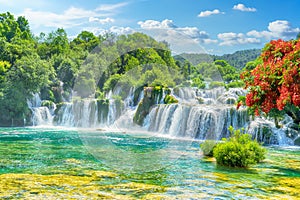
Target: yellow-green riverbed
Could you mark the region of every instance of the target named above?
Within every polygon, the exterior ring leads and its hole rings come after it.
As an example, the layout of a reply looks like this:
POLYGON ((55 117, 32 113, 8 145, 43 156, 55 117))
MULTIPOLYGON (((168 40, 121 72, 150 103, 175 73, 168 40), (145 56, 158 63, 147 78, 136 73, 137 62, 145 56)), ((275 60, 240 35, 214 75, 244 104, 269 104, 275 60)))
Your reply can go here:
POLYGON ((300 199, 300 148, 294 147, 268 147, 268 152, 265 161, 248 169, 235 169, 217 166, 213 159, 206 159, 202 157, 198 141, 168 139, 163 137, 151 137, 142 134, 138 135, 128 133, 89 131, 84 132, 73 129, 47 128, 0 128, 0 199, 300 199))

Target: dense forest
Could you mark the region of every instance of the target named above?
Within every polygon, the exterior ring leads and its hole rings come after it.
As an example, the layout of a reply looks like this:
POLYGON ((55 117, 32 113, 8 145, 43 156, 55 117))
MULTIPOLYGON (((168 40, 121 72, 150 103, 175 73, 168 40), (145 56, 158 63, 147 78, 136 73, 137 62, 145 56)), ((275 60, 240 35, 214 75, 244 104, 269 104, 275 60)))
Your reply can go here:
POLYGON ((230 65, 238 69, 239 70, 243 69, 247 63, 254 60, 261 54, 261 50, 259 49, 247 49, 249 50, 245 50, 237 51, 231 54, 225 54, 221 56, 216 55, 204 54, 197 54, 189 53, 191 54, 185 53, 181 54, 177 56, 175 56, 175 60, 176 59, 182 62, 182 61, 186 60, 190 61, 193 65, 196 65, 202 62, 211 62, 217 60, 223 60, 227 61, 230 65))
POLYGON ((36 93, 40 93, 42 100, 48 104, 54 103, 58 105, 62 102, 70 101, 74 93, 81 98, 95 98, 104 100, 107 93, 114 88, 116 84, 122 84, 125 93, 131 86, 138 88, 149 86, 173 87, 178 86, 191 86, 201 88, 212 88, 218 86, 237 87, 243 84, 239 81, 239 71, 224 60, 207 61, 194 65, 186 59, 182 62, 174 59, 166 42, 159 42, 142 33, 135 33, 127 35, 117 35, 108 32, 103 35, 96 35, 87 31, 82 31, 73 39, 69 39, 65 30, 60 28, 47 34, 41 33, 37 36, 32 33, 27 19, 21 16, 16 18, 11 13, 2 13, 0 17, 0 111, 0 126, 23 125, 30 119, 31 112, 28 106, 28 101, 36 93))

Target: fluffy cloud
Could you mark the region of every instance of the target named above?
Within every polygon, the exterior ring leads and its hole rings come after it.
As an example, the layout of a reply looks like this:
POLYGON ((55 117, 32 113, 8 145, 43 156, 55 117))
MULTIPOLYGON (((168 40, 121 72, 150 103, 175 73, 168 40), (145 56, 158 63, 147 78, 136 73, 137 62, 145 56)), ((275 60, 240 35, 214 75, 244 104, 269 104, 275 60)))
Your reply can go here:
POLYGON ((172 20, 166 19, 162 21, 151 20, 141 21, 137 23, 140 25, 141 31, 153 37, 157 40, 162 41, 167 41, 170 45, 173 51, 177 53, 186 52, 204 52, 204 51, 200 44, 206 44, 217 43, 217 41, 210 39, 208 33, 200 30, 196 27, 179 27, 174 24, 172 20))
POLYGON ((300 28, 293 28, 289 22, 284 20, 277 20, 273 22, 270 22, 268 26, 268 31, 261 31, 253 30, 247 33, 248 36, 251 36, 259 38, 271 39, 278 38, 282 38, 287 40, 295 38, 298 33, 300 32, 300 28))
POLYGON ((107 18, 102 19, 94 17, 90 17, 89 20, 89 22, 97 22, 101 24, 113 23, 115 20, 111 18, 107 17, 107 18))
POLYGON ((242 11, 245 12, 256 12, 256 8, 253 8, 247 7, 243 4, 236 4, 238 5, 234 5, 233 9, 236 10, 242 11))
POLYGON ((178 27, 174 24, 172 20, 165 19, 163 21, 147 20, 143 22, 142 21, 138 22, 138 23, 142 29, 150 30, 159 29, 163 31, 168 29, 168 33, 170 34, 173 30, 175 34, 176 33, 181 34, 194 39, 208 39, 209 37, 209 36, 205 31, 201 31, 196 27, 178 27))
POLYGON ((223 41, 218 45, 223 46, 230 46, 244 44, 258 44, 262 41, 258 40, 260 39, 247 37, 242 33, 237 33, 230 32, 226 33, 222 33, 218 34, 218 38, 223 41))
POLYGON ((174 24, 172 20, 166 19, 162 21, 149 20, 143 21, 138 22, 138 23, 142 29, 150 31, 161 32, 160 36, 161 35, 164 35, 170 37, 177 37, 181 35, 199 42, 205 43, 205 41, 211 41, 207 39, 209 39, 209 35, 205 31, 201 31, 196 27, 178 27, 174 24))
POLYGON ((52 12, 44 11, 37 11, 30 9, 26 9, 19 15, 25 16, 29 20, 31 25, 36 28, 39 27, 43 27, 68 28, 78 26, 90 22, 97 22, 102 24, 111 23, 115 20, 109 17, 116 14, 119 10, 121 8, 127 5, 129 3, 119 3, 117 4, 105 4, 101 5, 97 8, 92 10, 82 9, 84 8, 71 7, 61 13, 52 12))
POLYGON ((126 34, 130 34, 136 32, 135 30, 129 27, 123 27, 115 26, 110 27, 112 28, 106 29, 95 27, 85 27, 84 31, 85 30, 92 32, 95 35, 103 35, 107 33, 114 33, 118 35, 126 34))
POLYGON ((200 17, 207 17, 211 15, 222 14, 226 14, 224 12, 220 12, 220 10, 216 9, 212 10, 214 11, 208 11, 210 10, 199 12, 201 13, 197 16, 200 17))
POLYGON ((172 20, 166 19, 162 21, 163 22, 153 20, 139 21, 138 24, 143 29, 162 29, 173 28, 177 28, 174 24, 172 20))
POLYGON ((135 30, 129 27, 124 27, 112 26, 109 30, 109 32, 112 32, 120 35, 123 34, 130 34, 136 32, 135 30))

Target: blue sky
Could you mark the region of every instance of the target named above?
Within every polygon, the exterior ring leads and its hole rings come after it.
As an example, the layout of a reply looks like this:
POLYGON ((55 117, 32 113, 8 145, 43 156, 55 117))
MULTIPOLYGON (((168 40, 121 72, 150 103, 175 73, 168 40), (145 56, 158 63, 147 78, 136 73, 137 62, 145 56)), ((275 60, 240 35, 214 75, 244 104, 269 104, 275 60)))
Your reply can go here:
POLYGON ((185 52, 193 53, 197 53, 207 52, 213 54, 219 54, 232 53, 238 50, 254 48, 262 48, 264 44, 273 39, 281 38, 287 40, 295 38, 300 31, 300 16, 299 12, 300 0, 289 0, 285 1, 279 0, 205 0, 88 0, 33 0, 29 1, 11 0, 0 0, 0 13, 8 11, 17 16, 21 15, 26 17, 29 20, 32 31, 36 34, 43 32, 47 33, 63 27, 67 32, 70 38, 74 37, 83 30, 87 30, 99 35, 107 31, 111 31, 120 34, 125 34, 137 31, 146 33, 158 40, 164 40, 169 42, 174 54, 185 52))

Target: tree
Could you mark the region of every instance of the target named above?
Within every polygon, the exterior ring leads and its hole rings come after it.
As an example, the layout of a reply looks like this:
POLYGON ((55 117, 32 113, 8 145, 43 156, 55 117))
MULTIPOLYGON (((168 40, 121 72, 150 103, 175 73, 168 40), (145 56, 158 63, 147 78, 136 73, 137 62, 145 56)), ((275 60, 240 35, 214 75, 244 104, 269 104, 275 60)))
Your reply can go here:
POLYGON ((50 46, 49 47, 51 50, 51 55, 56 54, 60 54, 67 53, 69 49, 69 43, 66 31, 64 29, 60 28, 59 27, 56 31, 52 32, 48 35, 48 37, 46 41, 46 44, 50 46))
POLYGON ((13 38, 16 37, 20 36, 21 31, 19 27, 19 25, 15 19, 13 15, 8 12, 6 13, 0 14, 0 37, 4 37, 8 42, 12 41, 13 38))
POLYGON ((278 112, 285 113, 291 116, 297 124, 300 122, 299 105, 300 107, 300 39, 296 40, 286 41, 280 40, 274 40, 267 44, 265 46, 262 53, 258 59, 257 65, 253 70, 249 64, 249 69, 242 73, 241 78, 246 82, 246 89, 250 89, 246 97, 246 105, 257 115, 265 113, 271 116, 277 116, 278 112))
POLYGON ((40 91, 40 89, 48 84, 50 74, 53 73, 50 66, 47 62, 42 60, 35 54, 29 56, 25 56, 20 59, 12 66, 5 73, 5 82, 1 84, 2 90, 2 94, 4 94, 0 96, 0 113, 4 113, 0 117, 1 124, 5 124, 10 123, 11 120, 23 120, 25 116, 29 115, 29 110, 27 105, 27 101, 33 93, 40 91))
POLYGON ((93 33, 87 31, 83 31, 72 41, 71 45, 74 46, 79 46, 84 49, 89 51, 89 52, 93 50, 94 48, 100 44, 100 40, 98 36, 97 38, 93 33))

